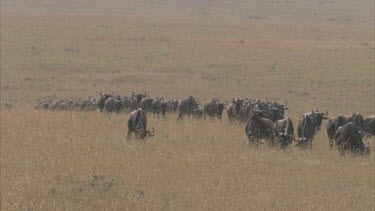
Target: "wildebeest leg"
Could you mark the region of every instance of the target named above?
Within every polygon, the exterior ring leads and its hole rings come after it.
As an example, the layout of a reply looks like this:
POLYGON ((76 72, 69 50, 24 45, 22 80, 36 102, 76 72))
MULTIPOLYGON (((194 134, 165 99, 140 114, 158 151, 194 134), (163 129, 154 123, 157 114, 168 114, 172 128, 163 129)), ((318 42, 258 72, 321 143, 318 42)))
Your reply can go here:
POLYGON ((345 149, 343 145, 340 145, 338 148, 340 155, 343 156, 345 155, 345 149))
POLYGON ((182 119, 182 112, 179 112, 179 114, 177 118, 177 120, 182 119))
POLYGON ((131 138, 131 133, 132 133, 129 129, 127 135, 127 140, 130 140, 131 138))
POLYGON ((333 139, 331 138, 329 138, 329 144, 331 151, 333 148, 333 139))

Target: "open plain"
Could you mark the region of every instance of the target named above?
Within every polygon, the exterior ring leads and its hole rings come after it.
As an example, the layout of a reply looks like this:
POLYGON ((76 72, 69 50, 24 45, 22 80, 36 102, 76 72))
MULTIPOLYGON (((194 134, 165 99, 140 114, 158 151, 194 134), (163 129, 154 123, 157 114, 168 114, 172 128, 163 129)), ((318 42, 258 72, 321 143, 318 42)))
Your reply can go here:
POLYGON ((199 0, 98 1, 1 0, 1 101, 13 104, 15 109, 1 109, 1 208, 5 210, 33 209, 38 210, 65 209, 189 210, 374 210, 374 166, 375 138, 366 138, 371 148, 370 156, 340 156, 336 149, 330 151, 324 123, 322 129, 315 137, 312 150, 299 150, 293 146, 284 151, 264 145, 257 148, 248 146, 243 124, 231 124, 225 114, 223 121, 194 121, 187 119, 176 121, 177 115, 168 113, 165 119, 148 118, 150 126, 154 126, 156 136, 146 141, 126 140, 128 113, 110 114, 98 112, 67 112, 34 110, 36 101, 47 98, 98 97, 100 92, 115 92, 125 96, 138 91, 146 91, 153 97, 161 95, 169 99, 194 95, 204 102, 215 97, 229 101, 234 97, 243 97, 287 101, 290 108, 285 115, 292 118, 296 127, 300 115, 313 109, 328 110, 331 117, 341 114, 349 115, 357 111, 366 116, 374 114, 375 77, 374 64, 374 2, 370 0, 349 1, 301 0, 257 0, 249 1, 199 0))

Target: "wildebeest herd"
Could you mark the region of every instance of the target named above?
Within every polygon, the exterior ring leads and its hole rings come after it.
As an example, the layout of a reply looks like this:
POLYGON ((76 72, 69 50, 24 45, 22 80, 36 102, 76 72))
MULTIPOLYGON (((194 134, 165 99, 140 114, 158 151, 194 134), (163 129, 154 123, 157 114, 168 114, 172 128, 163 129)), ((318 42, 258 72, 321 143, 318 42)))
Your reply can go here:
POLYGON ((328 119, 327 133, 331 149, 335 144, 341 154, 350 151, 355 154, 370 154, 369 145, 363 143, 364 136, 375 135, 375 115, 364 117, 358 112, 348 116, 341 115, 330 119, 328 116, 328 111, 322 112, 315 110, 302 114, 298 121, 296 138, 292 119, 284 115, 285 110, 288 110, 288 102, 282 103, 274 101, 243 98, 233 98, 230 103, 215 98, 203 104, 203 108, 199 108, 200 102, 196 97, 190 96, 180 100, 174 99, 166 100, 162 95, 152 99, 146 92, 133 93, 131 96, 122 96, 112 93, 100 93, 98 100, 92 97, 60 100, 42 100, 35 105, 35 109, 56 110, 75 110, 90 111, 98 109, 102 112, 115 113, 126 112, 130 113, 128 121, 128 140, 134 132, 137 139, 145 139, 154 135, 154 127, 151 132, 147 128, 147 113, 151 114, 155 117, 164 117, 167 113, 178 112, 178 121, 186 116, 192 119, 204 119, 208 117, 211 120, 218 119, 220 122, 225 109, 230 122, 242 122, 246 123, 245 131, 249 144, 256 146, 263 140, 270 145, 280 146, 282 148, 286 148, 295 141, 297 147, 308 148, 312 148, 313 138, 320 129, 323 121, 328 119))

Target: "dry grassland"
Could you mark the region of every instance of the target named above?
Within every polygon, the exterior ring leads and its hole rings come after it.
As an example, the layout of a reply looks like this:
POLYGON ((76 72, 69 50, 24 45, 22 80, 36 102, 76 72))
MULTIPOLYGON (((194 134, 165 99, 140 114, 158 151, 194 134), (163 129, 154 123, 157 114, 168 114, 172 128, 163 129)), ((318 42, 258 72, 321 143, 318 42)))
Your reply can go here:
POLYGON ((374 141, 371 142, 372 149, 370 157, 340 156, 336 150, 329 150, 328 141, 324 132, 320 132, 315 141, 312 151, 301 151, 293 147, 285 151, 274 149, 262 144, 257 150, 247 145, 243 126, 230 124, 225 119, 221 124, 218 122, 176 121, 176 116, 171 115, 165 120, 150 119, 149 125, 155 127, 157 136, 148 141, 126 141, 126 115, 107 115, 96 112, 41 112, 33 111, 12 113, 3 111, 1 128, 2 140, 2 205, 4 209, 55 209, 104 208, 137 210, 138 209, 207 209, 214 210, 231 209, 235 210, 264 209, 308 210, 317 209, 353 210, 358 209, 371 210, 374 206, 373 196, 374 178, 374 141))
POLYGON ((151 96, 162 95, 168 98, 194 95, 204 101, 216 96, 224 100, 242 96, 265 99, 287 100, 290 108, 287 113, 296 122, 301 113, 314 109, 329 110, 331 117, 340 113, 349 114, 358 111, 365 115, 374 114, 374 2, 365 0, 357 1, 282 1, 238 1, 117 1, 76 1, 2 0, 1 5, 1 100, 15 104, 15 111, 1 110, 1 208, 5 210, 33 209, 40 210, 92 209, 163 210, 374 210, 374 139, 369 139, 372 153, 369 157, 340 156, 336 150, 330 150, 324 128, 317 136, 312 150, 300 151, 293 147, 285 151, 262 145, 257 150, 247 145, 243 124, 229 124, 225 115, 223 122, 176 121, 175 114, 168 115, 166 120, 149 118, 149 125, 155 127, 156 136, 148 141, 126 141, 126 114, 110 115, 97 112, 42 112, 31 109, 37 100, 49 97, 58 98, 96 96, 102 91, 114 91, 126 96, 135 91, 147 91, 151 96))

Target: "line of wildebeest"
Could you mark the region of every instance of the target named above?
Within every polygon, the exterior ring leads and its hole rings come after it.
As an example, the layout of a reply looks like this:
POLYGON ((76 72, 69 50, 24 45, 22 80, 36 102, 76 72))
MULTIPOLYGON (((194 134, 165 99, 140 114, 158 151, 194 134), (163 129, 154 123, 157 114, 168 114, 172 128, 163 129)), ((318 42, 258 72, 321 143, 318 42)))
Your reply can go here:
POLYGON ((298 143, 295 145, 303 148, 312 148, 312 143, 315 133, 321 129, 321 125, 323 121, 328 119, 327 132, 330 147, 336 146, 341 154, 350 151, 355 154, 370 154, 369 144, 363 144, 363 137, 368 136, 375 135, 375 115, 364 117, 358 112, 348 116, 341 115, 330 119, 328 116, 328 111, 322 112, 315 110, 302 114, 299 119, 297 129, 297 139, 295 139, 293 121, 288 117, 284 117, 284 111, 288 109, 287 102, 282 104, 275 101, 241 98, 233 98, 231 102, 221 102, 218 98, 214 98, 208 102, 204 103, 203 108, 199 108, 200 102, 196 97, 190 96, 180 100, 175 99, 167 100, 161 96, 152 99, 146 92, 138 93, 133 92, 131 96, 122 97, 113 93, 101 93, 98 100, 92 97, 88 97, 84 99, 46 100, 42 100, 34 107, 38 109, 59 110, 94 110, 98 109, 102 112, 117 113, 125 111, 129 112, 128 127, 128 140, 134 132, 136 139, 145 139, 154 135, 154 128, 147 130, 147 112, 159 118, 171 112, 178 112, 178 120, 186 116, 192 119, 201 119, 208 118, 212 120, 217 119, 221 120, 224 110, 227 110, 228 119, 232 122, 242 122, 246 123, 245 132, 248 138, 249 144, 257 146, 263 140, 270 145, 275 145, 284 148, 290 145, 294 141, 298 143))

